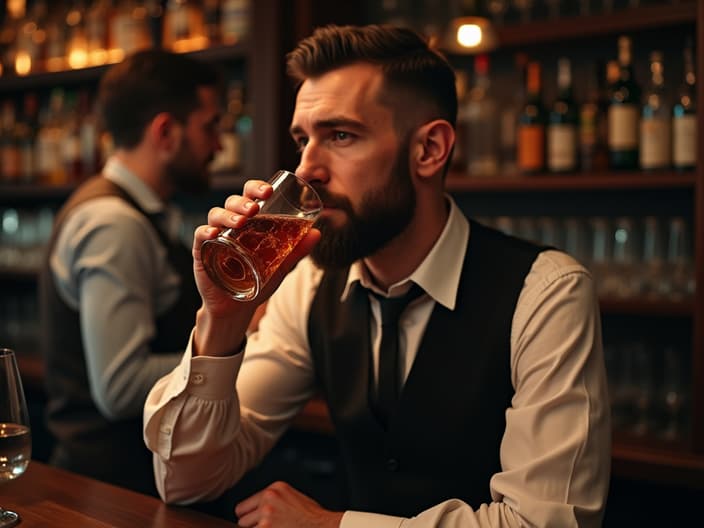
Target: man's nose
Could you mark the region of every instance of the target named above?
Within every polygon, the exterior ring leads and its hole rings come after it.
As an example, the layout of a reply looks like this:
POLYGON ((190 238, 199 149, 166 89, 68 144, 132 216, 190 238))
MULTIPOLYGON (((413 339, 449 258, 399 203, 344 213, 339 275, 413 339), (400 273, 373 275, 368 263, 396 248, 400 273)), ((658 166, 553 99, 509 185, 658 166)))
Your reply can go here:
POLYGON ((309 182, 326 182, 329 176, 329 172, 328 168, 329 158, 324 148, 319 144, 311 140, 305 146, 301 152, 299 164, 295 172, 296 175, 309 182))

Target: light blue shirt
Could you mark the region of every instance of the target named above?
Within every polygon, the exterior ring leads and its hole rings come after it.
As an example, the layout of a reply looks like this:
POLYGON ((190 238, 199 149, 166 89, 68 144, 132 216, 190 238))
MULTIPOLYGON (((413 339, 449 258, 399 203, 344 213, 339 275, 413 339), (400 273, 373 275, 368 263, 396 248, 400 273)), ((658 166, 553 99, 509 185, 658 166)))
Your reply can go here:
MULTIPOLYGON (((109 419, 120 419, 140 416, 148 392, 158 379, 176 366, 184 350, 175 350, 171 353, 155 355, 150 352, 149 343, 156 333, 156 318, 175 303, 179 295, 180 278, 167 261, 167 252, 151 222, 119 197, 109 196, 90 200, 79 205, 66 218, 50 258, 51 270, 60 296, 70 307, 79 310, 83 345, 91 394, 99 410, 109 419)), ((166 206, 150 188, 113 157, 106 164, 102 174, 121 187, 148 213, 166 213, 166 206)))

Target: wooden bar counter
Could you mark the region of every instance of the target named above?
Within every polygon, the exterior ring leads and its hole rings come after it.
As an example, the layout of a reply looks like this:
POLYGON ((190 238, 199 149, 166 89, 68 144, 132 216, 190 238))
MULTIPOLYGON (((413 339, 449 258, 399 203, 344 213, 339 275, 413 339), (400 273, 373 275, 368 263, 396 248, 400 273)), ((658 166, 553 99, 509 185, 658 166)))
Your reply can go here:
POLYGON ((179 528, 183 527, 236 528, 236 522, 230 522, 183 507, 169 506, 157 498, 141 494, 75 474, 32 460, 24 475, 14 480, 0 485, 0 506, 18 513, 22 519, 17 528, 60 527, 79 527, 179 528))

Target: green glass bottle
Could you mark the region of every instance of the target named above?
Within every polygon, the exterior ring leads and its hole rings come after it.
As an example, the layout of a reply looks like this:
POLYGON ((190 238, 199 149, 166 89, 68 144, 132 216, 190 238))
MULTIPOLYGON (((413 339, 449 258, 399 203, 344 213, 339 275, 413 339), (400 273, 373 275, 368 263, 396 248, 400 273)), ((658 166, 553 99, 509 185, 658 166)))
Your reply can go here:
POLYGON ((631 38, 622 35, 618 40, 619 77, 612 87, 611 101, 608 111, 608 135, 610 168, 618 170, 637 169, 639 160, 639 121, 641 90, 635 78, 631 60, 631 38))
POLYGON ((558 63, 558 74, 557 79, 558 95, 550 111, 547 129, 547 160, 548 170, 552 172, 571 172, 576 171, 578 163, 577 147, 578 109, 573 97, 572 80, 570 60, 566 58, 559 58, 558 63))

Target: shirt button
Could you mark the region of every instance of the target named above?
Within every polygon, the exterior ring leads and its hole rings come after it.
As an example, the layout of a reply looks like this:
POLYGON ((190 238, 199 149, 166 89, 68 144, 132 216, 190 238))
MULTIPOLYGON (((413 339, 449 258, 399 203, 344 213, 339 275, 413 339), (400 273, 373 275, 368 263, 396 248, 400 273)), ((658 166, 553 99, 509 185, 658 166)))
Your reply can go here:
POLYGON ((201 373, 195 373, 191 375, 191 382, 195 385, 199 385, 204 383, 205 379, 205 375, 201 373))
POLYGON ((389 458, 386 462, 387 471, 394 472, 398 471, 400 464, 397 458, 389 458))
POLYGON ((172 430, 171 426, 167 425, 163 425, 160 429, 161 433, 165 434, 166 435, 170 435, 172 431, 172 430))

